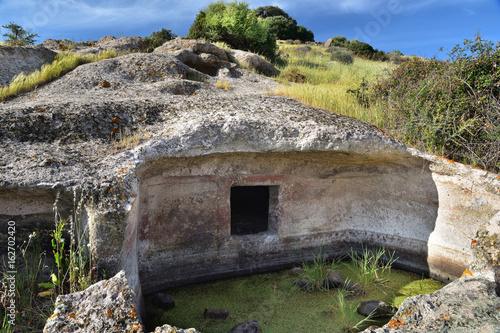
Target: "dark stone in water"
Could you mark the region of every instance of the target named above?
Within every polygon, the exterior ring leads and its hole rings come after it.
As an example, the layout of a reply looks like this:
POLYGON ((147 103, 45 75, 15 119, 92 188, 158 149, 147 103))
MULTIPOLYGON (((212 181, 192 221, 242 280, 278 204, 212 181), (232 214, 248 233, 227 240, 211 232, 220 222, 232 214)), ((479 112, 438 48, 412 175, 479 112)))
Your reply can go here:
POLYGON ((254 320, 250 321, 247 321, 239 324, 233 327, 228 333, 262 333, 262 331, 258 322, 254 320))
POLYGON ((294 284, 296 285, 302 289, 304 290, 308 290, 309 281, 307 279, 303 278, 301 279, 294 284))
POLYGON ((297 275, 297 276, 302 274, 303 273, 303 269, 300 267, 295 267, 293 268, 288 272, 292 275, 297 275))
POLYGON ((226 309, 212 309, 206 308, 204 312, 204 316, 205 318, 214 319, 226 320, 229 316, 229 311, 226 309))
POLYGON ((333 269, 328 273, 326 281, 328 289, 329 288, 340 288, 344 286, 345 285, 345 281, 341 274, 339 270, 335 269, 333 269))
POLYGON ((151 301, 153 305, 166 309, 169 309, 175 307, 175 302, 174 298, 170 295, 162 293, 157 293, 152 297, 151 301))
POLYGON ((392 317, 395 313, 396 309, 383 301, 373 300, 368 301, 361 302, 361 303, 357 310, 358 313, 365 316, 372 314, 372 318, 388 318, 392 317))

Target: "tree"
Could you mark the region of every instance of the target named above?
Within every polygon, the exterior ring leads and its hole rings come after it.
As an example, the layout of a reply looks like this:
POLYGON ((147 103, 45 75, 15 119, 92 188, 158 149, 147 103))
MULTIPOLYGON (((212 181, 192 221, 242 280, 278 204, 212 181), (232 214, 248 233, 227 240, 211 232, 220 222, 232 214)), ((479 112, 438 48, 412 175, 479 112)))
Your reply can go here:
POLYGON ((2 25, 2 27, 10 30, 10 33, 4 33, 3 36, 7 44, 12 45, 21 45, 19 46, 28 45, 32 45, 36 42, 35 38, 40 36, 38 35, 27 31, 19 25, 12 22, 8 25, 2 25))
POLYGON ((298 26, 297 29, 296 38, 302 41, 313 41, 314 43, 314 35, 312 31, 308 29, 301 25, 302 26, 298 26))
POLYGON ((349 50, 351 50, 354 54, 364 56, 369 58, 374 55, 377 51, 370 45, 366 43, 354 39, 352 40, 351 40, 348 46, 347 46, 349 50))
POLYGON ((286 18, 290 18, 288 14, 285 11, 280 8, 276 6, 265 6, 261 7, 258 7, 255 11, 257 16, 264 19, 267 18, 273 17, 282 16, 286 18))
POLYGON ((262 22, 268 27, 268 32, 275 35, 279 39, 285 40, 288 39, 296 39, 297 28, 297 24, 295 20, 281 16, 273 16, 267 18, 262 22))
POLYGON ((251 10, 247 3, 235 1, 227 3, 223 1, 217 1, 212 3, 206 8, 200 11, 192 25, 188 34, 188 38, 199 39, 204 39, 211 42, 222 41, 237 49, 247 50, 261 54, 271 59, 275 58, 276 48, 276 41, 274 36, 268 33, 267 27, 257 17, 255 11, 251 10))

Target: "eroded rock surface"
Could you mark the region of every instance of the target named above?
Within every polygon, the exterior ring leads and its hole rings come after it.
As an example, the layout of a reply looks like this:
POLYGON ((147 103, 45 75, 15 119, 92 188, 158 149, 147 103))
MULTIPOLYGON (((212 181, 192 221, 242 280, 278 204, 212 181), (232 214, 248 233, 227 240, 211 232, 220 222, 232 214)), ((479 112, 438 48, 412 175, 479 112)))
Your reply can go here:
POLYGON ((0 86, 7 86, 15 76, 21 73, 27 75, 41 68, 42 64, 50 63, 54 60, 56 53, 42 46, 0 46, 0 86))
POLYGON ((471 332, 492 333, 500 331, 500 299, 495 292, 496 284, 481 276, 473 277, 467 276, 459 279, 431 294, 411 297, 405 299, 389 323, 381 328, 373 330, 365 330, 364 333, 415 332, 471 332))
POLYGON ((121 271, 117 275, 110 279, 101 281, 80 292, 58 296, 55 306, 54 314, 48 320, 43 331, 45 333, 74 332, 72 333, 103 332, 135 332, 140 333, 145 331, 141 322, 138 316, 134 300, 135 296, 128 283, 125 273, 121 271))

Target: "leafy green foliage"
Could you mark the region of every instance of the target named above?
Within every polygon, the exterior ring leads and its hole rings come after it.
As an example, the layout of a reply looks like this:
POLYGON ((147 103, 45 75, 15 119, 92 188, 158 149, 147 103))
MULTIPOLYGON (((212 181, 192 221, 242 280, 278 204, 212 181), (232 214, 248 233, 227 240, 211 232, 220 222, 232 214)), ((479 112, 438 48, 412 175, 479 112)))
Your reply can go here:
POLYGON ((280 8, 276 6, 262 6, 264 7, 259 7, 255 9, 256 15, 259 17, 264 19, 272 17, 278 17, 280 16, 286 18, 290 18, 288 14, 283 10, 280 8))
POLYGON ((23 46, 28 45, 32 45, 36 42, 35 38, 40 36, 39 35, 26 31, 23 27, 12 22, 7 25, 2 25, 2 27, 10 30, 10 33, 4 33, 3 36, 5 40, 6 44, 11 45, 23 46))
POLYGON ((388 282, 389 280, 392 264, 398 259, 394 257, 395 253, 387 251, 384 247, 373 250, 363 247, 361 253, 356 252, 352 250, 349 254, 350 261, 350 265, 357 275, 359 283, 361 283, 365 290, 372 285, 382 285, 388 282))
POLYGON ((387 79, 377 83, 374 88, 374 96, 380 100, 387 114, 386 118, 389 122, 386 128, 400 134, 401 138, 405 141, 442 155, 447 158, 479 166, 496 172, 500 171, 500 96, 500 44, 494 44, 483 39, 479 35, 473 40, 465 40, 464 45, 458 45, 449 53, 450 61, 427 60, 415 57, 396 68, 387 79))
POLYGON ((204 39, 211 42, 221 41, 227 43, 233 48, 259 53, 271 59, 275 59, 276 47, 276 41, 274 36, 269 34, 266 27, 257 17, 255 12, 249 9, 248 3, 235 1, 227 3, 223 1, 212 2, 207 8, 200 11, 189 31, 188 38, 197 39, 204 39))
POLYGON ((312 31, 307 29, 303 26, 297 26, 297 21, 289 16, 287 13, 280 8, 275 6, 266 6, 264 7, 258 7, 255 11, 257 16, 262 19, 268 29, 268 32, 275 35, 279 39, 284 40, 293 39, 293 40, 297 39, 303 41, 314 41, 314 35, 312 31))
POLYGON ((321 290, 325 290, 329 289, 329 283, 327 283, 327 280, 329 272, 337 268, 340 264, 338 260, 329 261, 324 249, 320 247, 319 251, 312 261, 303 261, 302 266, 303 272, 300 277, 305 278, 308 282, 306 289, 310 291, 321 290))
POLYGON ((333 37, 332 45, 334 46, 343 47, 347 47, 349 44, 349 42, 346 37, 342 36, 337 36, 333 37))
POLYGON ((161 29, 163 30, 153 32, 150 36, 145 38, 148 44, 148 52, 151 52, 156 48, 162 45, 167 41, 174 39, 177 36, 170 31, 172 30, 168 30, 164 28, 161 29))

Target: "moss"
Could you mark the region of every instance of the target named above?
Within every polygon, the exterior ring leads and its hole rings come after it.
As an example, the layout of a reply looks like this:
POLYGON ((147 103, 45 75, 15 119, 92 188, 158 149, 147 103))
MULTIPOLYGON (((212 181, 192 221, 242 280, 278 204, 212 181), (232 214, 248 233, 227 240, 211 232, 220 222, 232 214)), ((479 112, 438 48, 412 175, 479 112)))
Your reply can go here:
MULTIPOLYGON (((182 287, 166 291, 176 299, 176 307, 166 311, 154 308, 150 302, 151 297, 145 297, 150 327, 160 326, 166 323, 179 327, 194 327, 201 332, 210 333, 227 332, 236 324, 249 320, 258 320, 263 332, 331 332, 342 327, 341 318, 338 312, 337 289, 313 292, 305 292, 294 286, 295 276, 290 275, 287 271, 281 271, 182 287), (230 318, 224 321, 205 319, 203 315, 205 308, 223 308, 229 310, 230 318)), ((392 269, 390 285, 373 288, 362 298, 347 299, 347 306, 355 309, 362 300, 379 299, 391 304, 399 305, 405 297, 416 294, 432 292, 441 288, 443 284, 431 279, 425 279, 415 274, 392 269)), ((354 276, 348 267, 340 267, 343 276, 352 280, 354 276)), ((380 325, 387 323, 389 319, 378 321, 374 323, 380 325)), ((354 313, 355 320, 361 320, 365 317, 354 313)), ((375 324, 371 321, 366 326, 375 324)))

